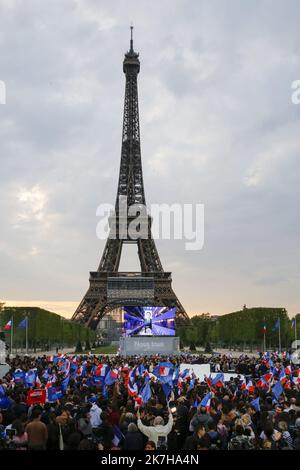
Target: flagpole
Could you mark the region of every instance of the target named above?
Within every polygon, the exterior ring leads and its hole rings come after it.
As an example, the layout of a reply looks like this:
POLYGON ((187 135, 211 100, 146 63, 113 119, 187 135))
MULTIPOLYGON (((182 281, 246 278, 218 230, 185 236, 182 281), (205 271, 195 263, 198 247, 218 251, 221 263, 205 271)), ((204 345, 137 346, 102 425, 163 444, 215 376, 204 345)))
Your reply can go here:
POLYGON ((26 355, 28 355, 28 316, 26 316, 26 334, 25 332, 26 336, 26 355))
POLYGON ((11 331, 11 337, 10 352, 10 353, 12 357, 13 342, 13 327, 14 321, 13 316, 12 314, 12 318, 11 331))
POLYGON ((264 354, 266 351, 266 328, 265 317, 264 320, 264 354))
POLYGON ((297 350, 297 320, 295 315, 295 334, 296 348, 297 350))
POLYGON ((281 354, 281 322, 279 317, 279 326, 278 330, 279 334, 279 354, 281 354))

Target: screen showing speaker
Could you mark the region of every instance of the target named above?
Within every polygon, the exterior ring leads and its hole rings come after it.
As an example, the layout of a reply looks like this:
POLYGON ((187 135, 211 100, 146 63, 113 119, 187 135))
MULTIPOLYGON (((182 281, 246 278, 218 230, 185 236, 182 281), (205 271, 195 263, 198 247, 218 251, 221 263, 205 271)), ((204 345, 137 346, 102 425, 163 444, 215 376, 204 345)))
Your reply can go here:
POLYGON ((135 306, 124 306, 124 317, 123 334, 126 336, 175 336, 175 308, 151 306, 147 307, 135 306))

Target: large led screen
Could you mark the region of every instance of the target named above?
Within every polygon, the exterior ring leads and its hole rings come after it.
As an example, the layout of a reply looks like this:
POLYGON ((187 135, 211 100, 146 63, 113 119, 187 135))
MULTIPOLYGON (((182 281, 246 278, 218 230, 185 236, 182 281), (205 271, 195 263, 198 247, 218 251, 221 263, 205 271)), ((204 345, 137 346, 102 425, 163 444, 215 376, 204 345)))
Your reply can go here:
POLYGON ((123 332, 125 336, 175 336, 175 308, 161 307, 153 307, 155 306, 145 307, 129 306, 124 308, 124 321, 123 332))

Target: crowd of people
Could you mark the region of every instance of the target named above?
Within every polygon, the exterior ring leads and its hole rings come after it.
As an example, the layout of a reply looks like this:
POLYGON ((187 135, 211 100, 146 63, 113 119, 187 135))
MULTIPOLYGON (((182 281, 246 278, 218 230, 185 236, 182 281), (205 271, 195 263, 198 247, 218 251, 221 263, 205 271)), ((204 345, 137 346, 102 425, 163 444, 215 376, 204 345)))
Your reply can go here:
POLYGON ((229 354, 208 356, 186 354, 169 357, 156 356, 123 358, 119 356, 73 355, 49 357, 16 357, 7 360, 10 370, 0 381, 0 449, 31 450, 145 450, 195 451, 203 450, 300 450, 300 365, 293 364, 288 353, 280 355, 267 353, 251 357, 244 355, 234 358, 229 354), (208 364, 214 374, 199 378, 192 369, 194 364, 208 364), (37 401, 31 392, 36 390, 45 391, 37 401))

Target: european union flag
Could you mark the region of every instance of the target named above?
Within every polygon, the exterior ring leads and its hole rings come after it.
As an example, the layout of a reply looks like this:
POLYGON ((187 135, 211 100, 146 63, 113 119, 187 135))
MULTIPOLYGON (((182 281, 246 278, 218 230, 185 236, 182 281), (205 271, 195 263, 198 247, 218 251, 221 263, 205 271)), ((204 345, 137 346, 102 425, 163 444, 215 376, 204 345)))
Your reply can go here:
POLYGON ((23 319, 20 323, 19 322, 18 328, 22 329, 26 329, 28 325, 28 318, 23 319))
POLYGON ((280 319, 279 317, 275 324, 273 328, 273 331, 275 331, 279 329, 280 327, 280 319))
POLYGON ((272 393, 278 402, 278 399, 283 392, 283 388, 280 382, 281 381, 277 381, 277 382, 272 388, 272 393))
POLYGON ((260 412, 261 411, 260 406, 260 400, 258 396, 256 399, 251 401, 250 404, 254 407, 257 412, 260 412))

